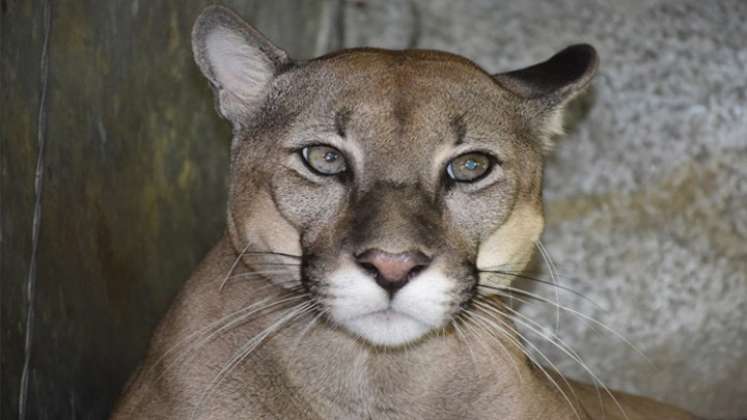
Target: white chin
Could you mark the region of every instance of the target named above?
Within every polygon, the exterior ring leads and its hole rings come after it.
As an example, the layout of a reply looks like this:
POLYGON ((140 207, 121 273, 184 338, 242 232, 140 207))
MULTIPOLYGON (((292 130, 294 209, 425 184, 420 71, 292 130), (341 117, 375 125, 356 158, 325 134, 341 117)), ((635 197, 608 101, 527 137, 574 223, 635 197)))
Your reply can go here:
POLYGON ((387 310, 361 316, 341 323, 352 332, 372 344, 382 346, 400 346, 414 341, 422 337, 432 330, 432 327, 407 315, 402 314, 392 310, 387 310))

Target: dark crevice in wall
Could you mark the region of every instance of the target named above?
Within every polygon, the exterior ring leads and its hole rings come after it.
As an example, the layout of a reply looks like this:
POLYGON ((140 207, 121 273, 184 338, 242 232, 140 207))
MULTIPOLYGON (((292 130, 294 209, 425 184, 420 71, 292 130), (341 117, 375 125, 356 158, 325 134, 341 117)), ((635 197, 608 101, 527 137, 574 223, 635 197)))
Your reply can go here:
MULTIPOLYGON (((4 238, 4 204, 7 198, 4 190, 5 186, 2 182, 2 177, 6 176, 5 160, 7 143, 1 134, 0 136, 0 168, 0 276, 4 277, 3 273, 5 268, 7 244, 4 238)), ((1 0, 2 4, 0 18, 0 60, 5 57, 5 51, 6 37, 5 39, 7 5, 6 0, 1 0)), ((4 358, 3 349, 4 331, 0 330, 0 396, 4 395, 4 382, 1 378, 6 374, 4 370, 4 358)), ((9 103, 7 89, 3 89, 0 93, 0 103, 6 104, 9 103)), ((0 86, 7 86, 7 76, 5 71, 0 67, 0 82, 0 86)), ((2 302, 0 299, 0 329, 4 328, 4 313, 2 306, 2 302)), ((4 296, 5 283, 0 278, 0 297, 4 296)), ((2 416, 4 400, 0 399, 0 416, 2 416)), ((0 114, 0 120, 4 120, 5 115, 0 114)), ((0 64, 2 67, 2 60, 0 64)))
POLYGON ((417 48, 419 42, 421 37, 422 31, 422 16, 417 4, 415 0, 410 0, 410 10, 412 26, 410 34, 407 45, 407 49, 412 49, 417 48))
POLYGON ((347 0, 338 0, 338 3, 336 9, 335 23, 337 28, 336 37, 336 44, 333 49, 340 49, 345 48, 346 34, 345 27, 347 0))
POLYGON ((32 247, 28 273, 26 281, 26 316, 24 350, 24 362, 19 389, 19 405, 18 416, 19 420, 25 420, 30 377, 34 319, 34 304, 37 270, 37 257, 41 220, 41 205, 43 189, 44 167, 44 156, 47 134, 47 122, 48 118, 47 109, 48 63, 48 55, 49 37, 51 28, 52 14, 50 2, 46 0, 44 4, 44 38, 40 62, 41 70, 40 86, 41 87, 37 123, 37 135, 38 149, 34 188, 35 199, 32 229, 32 247))

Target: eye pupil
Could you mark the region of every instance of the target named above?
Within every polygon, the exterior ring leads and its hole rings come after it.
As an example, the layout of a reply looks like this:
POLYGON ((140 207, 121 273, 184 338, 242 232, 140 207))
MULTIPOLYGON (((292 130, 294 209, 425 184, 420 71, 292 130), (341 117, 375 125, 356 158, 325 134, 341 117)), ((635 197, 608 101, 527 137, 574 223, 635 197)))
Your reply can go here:
POLYGON ((464 168, 469 169, 467 170, 473 171, 477 169, 480 166, 479 163, 474 160, 470 159, 464 162, 464 168))
POLYGON ((483 153, 475 152, 461 155, 455 158, 449 162, 446 168, 447 175, 454 181, 463 182, 474 182, 482 178, 490 172, 493 166, 493 161, 490 156, 483 153))
POLYGON ((319 175, 336 175, 346 171, 347 167, 345 158, 342 153, 330 146, 322 145, 314 145, 305 147, 300 151, 300 155, 308 167, 314 172, 319 175))

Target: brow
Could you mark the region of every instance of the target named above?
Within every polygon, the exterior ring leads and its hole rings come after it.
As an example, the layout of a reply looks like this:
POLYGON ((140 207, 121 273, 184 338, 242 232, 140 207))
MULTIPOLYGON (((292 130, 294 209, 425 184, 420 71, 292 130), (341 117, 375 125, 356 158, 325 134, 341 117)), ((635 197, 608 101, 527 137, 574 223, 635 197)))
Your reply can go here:
POLYGON ((344 108, 337 111, 334 121, 335 125, 335 131, 340 137, 345 138, 345 133, 346 127, 350 119, 351 112, 348 108, 344 108))
POLYGON ((464 120, 464 114, 460 114, 453 118, 450 123, 450 126, 454 133, 456 140, 454 144, 459 145, 463 143, 466 135, 467 129, 466 124, 464 120))

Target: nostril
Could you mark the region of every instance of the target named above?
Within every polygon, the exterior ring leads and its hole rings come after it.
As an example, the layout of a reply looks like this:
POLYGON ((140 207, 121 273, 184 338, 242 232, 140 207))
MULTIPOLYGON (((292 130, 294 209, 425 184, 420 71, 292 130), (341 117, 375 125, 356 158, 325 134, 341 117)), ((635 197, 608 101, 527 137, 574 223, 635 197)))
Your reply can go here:
POLYGON ((359 260, 358 265, 370 274, 375 277, 379 276, 380 274, 376 266, 370 263, 364 262, 360 262, 359 260))
POLYGON ((413 278, 422 272, 427 268, 427 265, 416 265, 416 266, 412 268, 408 274, 408 276, 411 280, 413 278))

